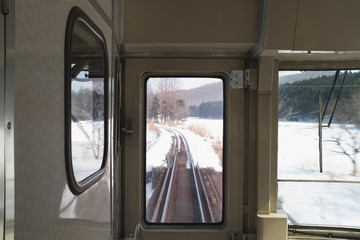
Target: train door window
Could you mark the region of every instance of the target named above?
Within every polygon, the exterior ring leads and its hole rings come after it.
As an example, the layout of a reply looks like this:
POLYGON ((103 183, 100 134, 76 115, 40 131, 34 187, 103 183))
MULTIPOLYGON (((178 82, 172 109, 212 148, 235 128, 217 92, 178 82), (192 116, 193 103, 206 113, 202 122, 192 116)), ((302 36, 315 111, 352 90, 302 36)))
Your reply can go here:
POLYGON ((197 225, 208 224, 221 224, 223 220, 223 168, 224 90, 223 78, 192 78, 170 77, 149 77, 146 83, 146 132, 145 195, 145 222, 149 224, 193 224, 197 225))
POLYGON ((335 71, 282 71, 279 75, 279 90, 278 107, 279 111, 278 140, 278 208, 284 210, 288 215, 290 226, 295 227, 309 226, 310 225, 320 227, 360 228, 360 70, 337 70, 335 71))
POLYGON ((107 130, 108 126, 107 119, 108 104, 107 51, 104 37, 100 30, 89 18, 84 12, 78 8, 73 8, 69 16, 68 20, 66 36, 66 60, 65 64, 66 74, 65 84, 66 140, 66 162, 69 185, 74 194, 80 194, 103 176, 107 150, 107 130))

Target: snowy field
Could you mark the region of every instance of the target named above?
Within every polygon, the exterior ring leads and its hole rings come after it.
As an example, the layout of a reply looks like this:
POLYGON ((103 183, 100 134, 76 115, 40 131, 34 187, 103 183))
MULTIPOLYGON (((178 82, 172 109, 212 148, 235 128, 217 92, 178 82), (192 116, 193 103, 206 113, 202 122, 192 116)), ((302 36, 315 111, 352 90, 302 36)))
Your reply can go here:
POLYGON ((183 128, 188 128, 191 126, 200 126, 205 128, 210 134, 212 136, 215 138, 222 138, 223 136, 223 120, 217 119, 205 119, 191 118, 187 118, 187 120, 185 123, 183 128))
POLYGON ((79 121, 81 122, 73 122, 71 131, 72 139, 71 138, 72 146, 72 159, 74 175, 76 180, 80 181, 84 179, 93 173, 100 169, 102 162, 103 158, 104 146, 104 126, 103 122, 79 121))
MULTIPOLYGON (((334 138, 338 138, 342 140, 342 145, 347 152, 354 150, 360 147, 359 145, 354 147, 354 139, 359 138, 358 134, 359 130, 352 126, 343 126, 334 124, 329 128, 323 128, 323 165, 324 173, 319 173, 319 147, 318 128, 317 123, 279 122, 279 129, 278 156, 278 178, 299 180, 303 179, 310 180, 323 180, 360 181, 359 166, 357 169, 358 173, 353 175, 354 166, 350 159, 344 154, 339 146, 333 142, 334 138)), ((340 183, 308 182, 279 182, 278 197, 280 205, 287 213, 294 224, 321 225, 360 227, 360 183, 340 183)))

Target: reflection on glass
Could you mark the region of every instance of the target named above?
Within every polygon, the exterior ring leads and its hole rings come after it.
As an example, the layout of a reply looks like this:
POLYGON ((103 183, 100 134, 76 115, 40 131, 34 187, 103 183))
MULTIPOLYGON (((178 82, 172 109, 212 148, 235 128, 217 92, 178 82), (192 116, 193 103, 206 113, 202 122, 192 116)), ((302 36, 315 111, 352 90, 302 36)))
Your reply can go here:
POLYGON ((102 44, 100 40, 89 28, 84 22, 77 20, 74 26, 72 40, 72 67, 71 72, 72 76, 71 85, 71 118, 72 122, 71 129, 71 140, 72 162, 75 179, 79 182, 100 169, 102 165, 104 152, 104 111, 105 107, 104 86, 104 54, 102 44))
POLYGON ((294 225, 320 225, 333 226, 360 227, 360 151, 360 71, 310 71, 308 72, 285 75, 280 75, 279 90, 279 112, 278 175, 279 181, 278 208, 283 210, 288 214, 290 223, 294 225))
POLYGON ((146 220, 150 223, 172 223, 176 224, 187 223, 220 223, 223 218, 223 103, 223 81, 218 78, 150 78, 147 82, 146 157, 146 197, 145 201, 146 209, 146 220))

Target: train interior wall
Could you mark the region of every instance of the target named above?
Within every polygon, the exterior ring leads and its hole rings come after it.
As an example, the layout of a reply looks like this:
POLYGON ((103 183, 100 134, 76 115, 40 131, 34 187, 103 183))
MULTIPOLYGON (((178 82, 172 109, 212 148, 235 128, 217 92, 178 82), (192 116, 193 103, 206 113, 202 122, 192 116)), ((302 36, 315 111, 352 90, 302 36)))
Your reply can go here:
MULTIPOLYGON (((287 239, 287 217, 276 210, 277 194, 277 118, 278 70, 359 68, 360 34, 355 28, 360 21, 358 12, 360 2, 356 0, 260 0, 222 1, 208 0, 186 1, 96 0, 38 0, 34 2, 11 0, 12 15, 7 16, 8 23, 13 23, 13 37, 8 39, 5 58, 7 66, 14 66, 5 73, 4 64, 0 64, 3 96, 7 94, 13 101, 0 101, 1 107, 11 108, 7 116, 13 116, 13 140, 2 133, 3 145, 13 152, 5 156, 1 164, 8 166, 6 172, 9 184, 3 186, 2 199, 7 216, 2 216, 4 239, 107 239, 130 238, 140 222, 140 239, 228 239, 231 233, 245 233, 248 239, 287 239), (225 187, 225 223, 219 228, 152 228, 143 223, 143 178, 142 174, 144 146, 144 81, 142 77, 144 73, 198 74, 221 73, 229 74, 230 70, 238 70, 249 69, 251 74, 250 87, 246 89, 227 89, 227 111, 225 157, 227 161, 225 187), (113 119, 115 56, 121 57, 122 73, 121 120, 122 127, 128 119, 134 120, 134 136, 122 135, 121 158, 117 159, 109 153, 105 174, 102 179, 83 194, 74 196, 69 189, 65 170, 64 103, 64 44, 66 25, 69 12, 74 5, 80 7, 102 31, 106 39, 109 62, 110 96, 110 119, 113 119), (14 94, 5 91, 5 83, 14 85, 14 94), (121 161, 120 168, 113 167, 115 161, 121 161)), ((1 118, 3 128, 9 122, 1 118)), ((109 146, 108 152, 112 154, 113 148, 109 146)))

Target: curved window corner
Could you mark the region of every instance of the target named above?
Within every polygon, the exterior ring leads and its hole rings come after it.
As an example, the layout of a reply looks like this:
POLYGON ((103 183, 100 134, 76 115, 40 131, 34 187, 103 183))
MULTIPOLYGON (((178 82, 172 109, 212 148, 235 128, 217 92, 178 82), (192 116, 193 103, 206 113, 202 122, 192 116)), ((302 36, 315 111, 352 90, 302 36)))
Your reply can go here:
POLYGON ((65 136, 66 168, 69 187, 75 195, 80 194, 97 182, 103 176, 107 157, 108 135, 108 74, 107 49, 104 36, 101 31, 80 8, 74 7, 70 12, 66 28, 65 47, 65 136))

